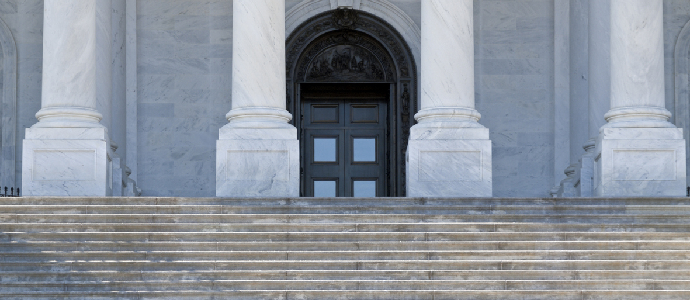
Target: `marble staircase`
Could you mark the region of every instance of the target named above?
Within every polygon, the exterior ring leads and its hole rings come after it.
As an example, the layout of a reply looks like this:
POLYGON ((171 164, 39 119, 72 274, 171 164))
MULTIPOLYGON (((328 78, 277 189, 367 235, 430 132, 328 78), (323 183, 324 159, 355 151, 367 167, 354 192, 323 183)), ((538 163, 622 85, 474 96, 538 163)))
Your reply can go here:
POLYGON ((151 198, 0 198, 0 299, 445 299, 690 299, 690 198, 548 199, 416 199, 411 198, 327 199, 301 198, 285 199, 151 198))

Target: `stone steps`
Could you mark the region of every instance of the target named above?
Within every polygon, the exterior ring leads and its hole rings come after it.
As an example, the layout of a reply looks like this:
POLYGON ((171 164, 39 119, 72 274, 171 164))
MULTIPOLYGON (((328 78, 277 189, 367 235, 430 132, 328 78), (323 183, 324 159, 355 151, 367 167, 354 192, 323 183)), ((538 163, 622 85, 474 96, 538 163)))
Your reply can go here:
POLYGON ((397 290, 333 291, 327 290, 317 291, 313 290, 291 291, 258 291, 190 292, 181 291, 169 292, 61 292, 57 293, 47 292, 27 292, 7 294, 5 299, 13 300, 30 299, 132 299, 165 299, 188 300, 215 299, 230 299, 237 300, 260 299, 282 300, 295 299, 348 300, 370 299, 375 300, 391 299, 402 300, 481 300, 536 299, 561 300, 593 300, 616 299, 643 300, 666 300, 689 299, 690 291, 639 291, 617 290, 600 291, 582 290, 560 291, 524 291, 506 290, 500 291, 488 290, 397 290))
POLYGON ((527 280, 615 280, 647 280, 651 278, 658 280, 688 280, 690 276, 690 270, 463 270, 407 270, 403 271, 397 270, 204 270, 182 271, 167 270, 163 271, 126 271, 116 270, 96 271, 92 270, 84 271, 75 270, 71 271, 41 271, 37 269, 33 271, 3 271, 2 282, 24 281, 39 282, 53 282, 92 281, 95 277, 100 281, 167 281, 174 282, 178 281, 201 280, 208 281, 221 280, 428 280, 485 280, 489 281, 502 280, 522 281, 527 280))
POLYGON ((533 205, 542 206, 556 205, 573 206, 591 205, 595 206, 610 205, 626 206, 639 205, 652 205, 667 206, 690 205, 690 198, 680 197, 662 197, 658 198, 638 197, 614 198, 393 198, 389 197, 375 198, 196 198, 174 197, 120 197, 116 198, 92 197, 9 197, 4 199, 0 205, 67 205, 71 206, 84 205, 106 205, 110 206, 151 205, 197 206, 201 205, 222 206, 242 206, 272 209, 278 207, 305 206, 312 207, 316 206, 323 207, 329 206, 339 208, 345 207, 380 206, 395 206, 403 208, 411 206, 436 206, 450 207, 466 205, 487 206, 533 205))
POLYGON ((266 241, 279 242, 291 241, 314 242, 343 242, 392 241, 396 242, 405 241, 462 241, 471 242, 476 241, 501 242, 518 241, 629 241, 690 241, 690 236, 687 232, 623 231, 599 232, 521 232, 517 234, 513 232, 8 232, 0 233, 0 242, 82 241, 153 242, 159 241, 218 242, 243 242, 252 241, 262 242, 266 241))
POLYGON ((36 282, 0 282, 0 290, 7 293, 27 291, 56 292, 121 291, 212 291, 235 290, 393 290, 690 290, 690 280, 655 280, 649 279, 633 280, 486 280, 333 280, 215 280, 147 281, 83 281, 53 282, 40 281, 36 282))
POLYGON ((527 216, 534 215, 543 217, 548 215, 561 216, 593 216, 642 214, 663 215, 690 215, 688 211, 689 205, 668 206, 654 205, 584 205, 577 206, 569 205, 507 205, 503 206, 489 205, 472 205, 468 206, 460 205, 450 207, 439 205, 414 205, 409 207, 376 205, 348 206, 323 205, 305 206, 279 206, 271 207, 220 205, 0 205, 0 214, 111 214, 132 215, 196 214, 211 215, 234 214, 275 215, 280 215, 284 218, 288 215, 298 217, 302 215, 317 218, 321 215, 340 215, 340 217, 359 218, 375 217, 381 215, 408 215, 421 214, 427 217, 462 215, 469 217, 476 215, 490 215, 497 216, 504 215, 527 216))
POLYGON ((500 251, 489 250, 445 251, 440 250, 428 251, 359 251, 213 251, 67 251, 15 252, 0 253, 0 261, 39 261, 49 259, 53 261, 92 260, 123 260, 128 259, 154 261, 187 260, 202 257, 208 259, 231 260, 272 260, 276 261, 289 260, 454 260, 481 260, 485 259, 496 260, 612 260, 683 260, 690 259, 690 250, 681 250, 522 250, 500 251))
POLYGON ((0 198, 0 292, 5 299, 389 299, 690 299, 690 198, 567 199, 417 199, 411 198, 335 199, 99 198, 0 198))
POLYGON ((107 214, 82 214, 0 214, 0 222, 8 224, 72 223, 87 223, 91 224, 108 223, 139 224, 145 223, 164 224, 188 223, 201 224, 298 224, 306 225, 311 224, 397 224, 420 223, 436 224, 451 223, 502 222, 535 222, 568 223, 623 224, 650 223, 669 224, 683 224, 690 218, 690 214, 629 214, 623 215, 589 214, 582 215, 542 214, 533 213, 524 215, 506 214, 439 215, 430 216, 424 215, 401 215, 397 214, 363 215, 326 214, 306 215, 249 214, 247 215, 233 214, 107 214))
POLYGON ((137 232, 284 232, 288 233, 299 232, 442 232, 587 232, 690 232, 690 223, 678 223, 674 224, 658 223, 566 223, 506 222, 498 223, 494 222, 450 223, 357 223, 349 224, 317 223, 309 224, 289 223, 285 224, 275 223, 132 223, 81 223, 77 224, 65 223, 0 223, 0 227, 3 232, 137 232))
POLYGON ((658 240, 644 241, 626 241, 617 241, 409 241, 405 242, 395 241, 344 242, 282 241, 224 242, 159 242, 155 241, 139 242, 109 241, 56 242, 50 241, 12 243, 0 242, 0 252, 4 253, 19 252, 29 249, 34 252, 49 251, 215 251, 327 251, 333 249, 353 251, 361 250, 368 251, 415 251, 490 250, 494 251, 535 250, 663 250, 690 249, 690 241, 662 241, 658 240))
POLYGON ((96 270, 105 271, 109 270, 126 271, 167 271, 224 270, 274 270, 283 271, 306 270, 344 270, 357 271, 406 270, 425 271, 429 270, 438 271, 451 271, 455 270, 470 271, 479 270, 483 271, 492 270, 547 271, 553 270, 562 271, 585 270, 603 271, 607 270, 624 271, 646 270, 651 271, 668 270, 679 271, 690 270, 690 261, 684 260, 530 260, 526 259, 516 260, 400 260, 278 260, 271 261, 261 260, 207 260, 199 259, 195 260, 159 261, 126 259, 120 260, 95 260, 39 261, 18 261, 0 262, 0 271, 31 271, 35 270, 56 271, 87 271, 96 270))

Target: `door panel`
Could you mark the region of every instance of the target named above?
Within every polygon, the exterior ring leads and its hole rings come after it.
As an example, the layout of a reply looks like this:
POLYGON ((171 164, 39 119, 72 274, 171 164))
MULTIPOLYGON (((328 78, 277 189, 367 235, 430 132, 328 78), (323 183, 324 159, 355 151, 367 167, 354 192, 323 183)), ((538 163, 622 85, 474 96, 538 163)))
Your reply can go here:
POLYGON ((302 100, 302 139, 305 188, 304 196, 325 196, 349 197, 356 196, 365 197, 388 196, 387 160, 386 155, 387 151, 387 107, 383 98, 376 100, 302 100))

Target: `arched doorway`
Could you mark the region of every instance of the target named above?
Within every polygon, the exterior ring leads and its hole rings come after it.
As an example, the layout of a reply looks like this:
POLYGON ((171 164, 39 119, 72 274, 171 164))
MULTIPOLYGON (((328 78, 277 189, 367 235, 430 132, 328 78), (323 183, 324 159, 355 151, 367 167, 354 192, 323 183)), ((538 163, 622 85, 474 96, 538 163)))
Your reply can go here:
POLYGON ((414 115, 417 111, 417 70, 412 53, 400 34, 386 22, 371 14, 355 10, 337 9, 314 16, 295 29, 286 42, 287 108, 293 115, 293 122, 298 131, 301 148, 301 196, 405 196, 405 156, 410 127, 414 124, 414 115))

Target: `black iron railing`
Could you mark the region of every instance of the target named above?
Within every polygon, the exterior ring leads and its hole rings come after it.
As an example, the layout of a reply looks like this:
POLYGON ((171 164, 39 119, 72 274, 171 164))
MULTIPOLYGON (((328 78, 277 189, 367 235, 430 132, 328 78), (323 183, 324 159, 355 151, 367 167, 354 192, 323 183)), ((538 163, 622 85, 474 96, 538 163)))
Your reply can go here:
POLYGON ((0 189, 0 197, 20 197, 20 189, 18 188, 15 189, 14 187, 4 187, 4 189, 0 189))

